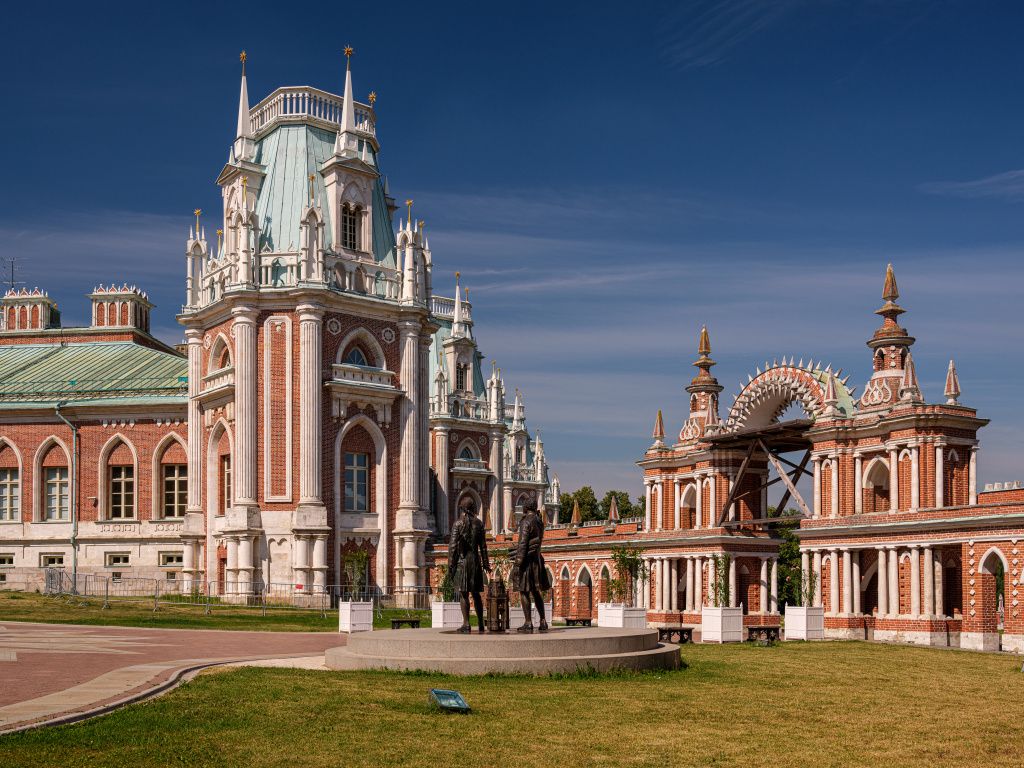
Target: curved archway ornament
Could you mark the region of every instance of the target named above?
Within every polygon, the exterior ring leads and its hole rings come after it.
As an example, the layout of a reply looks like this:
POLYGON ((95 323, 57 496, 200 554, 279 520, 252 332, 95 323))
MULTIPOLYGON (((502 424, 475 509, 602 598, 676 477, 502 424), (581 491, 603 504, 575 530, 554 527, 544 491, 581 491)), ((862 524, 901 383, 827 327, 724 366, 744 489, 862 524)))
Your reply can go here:
POLYGON ((805 366, 803 359, 796 365, 791 357, 789 361, 766 363, 763 371, 759 366, 755 375, 748 375, 748 380, 734 399, 726 424, 726 430, 762 427, 775 423, 789 406, 797 402, 810 420, 816 420, 823 416, 843 418, 852 416, 855 410, 854 389, 847 386, 849 377, 841 378, 842 370, 833 373, 830 366, 823 368, 810 360, 805 366))

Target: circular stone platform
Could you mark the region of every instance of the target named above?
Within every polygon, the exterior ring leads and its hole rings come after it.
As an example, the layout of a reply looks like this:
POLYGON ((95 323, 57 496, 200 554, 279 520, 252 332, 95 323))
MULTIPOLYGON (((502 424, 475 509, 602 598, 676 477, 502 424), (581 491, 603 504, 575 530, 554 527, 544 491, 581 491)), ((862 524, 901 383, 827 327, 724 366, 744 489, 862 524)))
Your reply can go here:
POLYGON ((452 630, 428 629, 403 629, 354 633, 349 637, 347 645, 330 649, 325 652, 326 667, 339 670, 383 669, 432 671, 450 674, 522 673, 538 675, 593 670, 597 671, 628 670, 677 669, 680 662, 678 645, 659 642, 657 630, 641 629, 595 628, 554 628, 545 633, 523 634, 512 632, 494 635, 487 633, 459 634, 452 630))

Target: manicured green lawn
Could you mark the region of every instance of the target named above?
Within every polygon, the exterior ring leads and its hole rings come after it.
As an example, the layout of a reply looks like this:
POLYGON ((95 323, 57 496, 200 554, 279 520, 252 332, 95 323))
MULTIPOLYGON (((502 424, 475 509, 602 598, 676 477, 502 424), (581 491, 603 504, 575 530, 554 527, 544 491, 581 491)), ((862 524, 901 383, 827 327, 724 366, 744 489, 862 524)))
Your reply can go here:
POLYGON ((454 678, 427 674, 335 673, 274 669, 248 669, 204 675, 164 697, 77 725, 0 737, 0 765, 39 766, 311 766, 675 766, 698 765, 789 766, 1019 766, 1024 747, 1021 659, 1004 656, 854 643, 793 643, 767 648, 752 646, 689 646, 682 651, 688 668, 670 673, 551 679, 508 677, 454 678), (454 687, 464 694, 474 711, 468 716, 438 714, 427 706, 427 688, 454 687))
MULTIPOLYGON (((207 616, 202 606, 161 603, 155 612, 150 602, 131 603, 112 601, 109 608, 104 609, 102 599, 91 598, 49 597, 34 593, 0 592, 0 621, 22 621, 165 628, 249 630, 254 631, 337 631, 338 617, 334 610, 328 610, 326 617, 314 610, 268 609, 265 617, 259 608, 243 608, 214 605, 207 616)), ((375 616, 375 626, 390 627, 391 617, 415 616, 420 618, 423 626, 430 626, 430 611, 409 612, 404 610, 384 610, 382 616, 375 616)))

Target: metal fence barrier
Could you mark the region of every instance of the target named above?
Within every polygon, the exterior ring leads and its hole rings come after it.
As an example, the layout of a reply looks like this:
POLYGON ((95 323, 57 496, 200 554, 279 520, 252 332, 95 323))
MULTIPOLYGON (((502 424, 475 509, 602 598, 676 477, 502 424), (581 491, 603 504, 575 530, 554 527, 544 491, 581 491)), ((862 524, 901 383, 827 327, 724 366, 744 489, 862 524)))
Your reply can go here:
POLYGON ((74 578, 64 569, 44 568, 44 594, 55 596, 74 596, 85 598, 102 599, 104 609, 115 603, 138 603, 150 605, 155 612, 162 606, 199 606, 208 614, 219 608, 259 610, 265 615, 268 611, 282 609, 316 611, 325 616, 343 601, 360 601, 373 602, 376 616, 381 617, 386 610, 410 613, 430 610, 431 593, 429 587, 372 587, 356 590, 348 585, 332 585, 316 586, 291 583, 278 583, 218 581, 214 582, 185 578, 171 580, 79 574, 74 578))

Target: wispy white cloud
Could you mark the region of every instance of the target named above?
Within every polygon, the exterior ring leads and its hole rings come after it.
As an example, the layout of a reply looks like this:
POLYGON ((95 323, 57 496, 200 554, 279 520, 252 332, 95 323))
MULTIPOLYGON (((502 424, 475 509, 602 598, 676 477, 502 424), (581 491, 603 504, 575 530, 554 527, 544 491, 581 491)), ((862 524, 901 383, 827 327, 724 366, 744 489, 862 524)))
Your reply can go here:
POLYGON ((1018 201, 1024 200, 1024 170, 1012 170, 978 179, 966 181, 942 181, 922 183, 918 186, 919 190, 927 194, 958 198, 977 199, 985 198, 1018 201))
POLYGON ((738 46, 773 24, 801 4, 800 0, 711 0, 707 2, 688 3, 682 4, 664 20, 665 38, 661 53, 662 58, 669 66, 683 70, 711 66, 720 63, 738 46))

